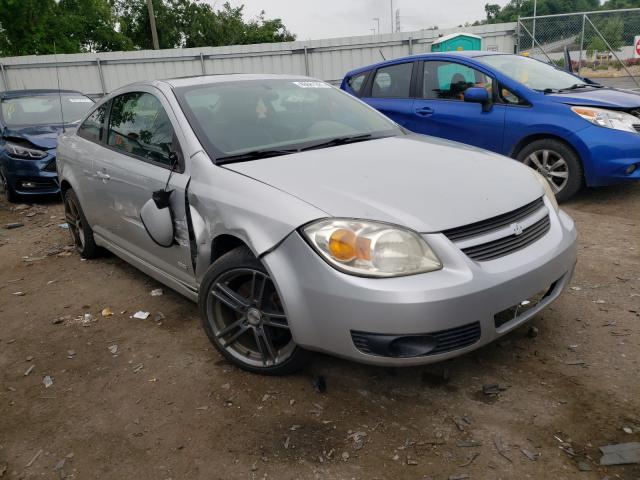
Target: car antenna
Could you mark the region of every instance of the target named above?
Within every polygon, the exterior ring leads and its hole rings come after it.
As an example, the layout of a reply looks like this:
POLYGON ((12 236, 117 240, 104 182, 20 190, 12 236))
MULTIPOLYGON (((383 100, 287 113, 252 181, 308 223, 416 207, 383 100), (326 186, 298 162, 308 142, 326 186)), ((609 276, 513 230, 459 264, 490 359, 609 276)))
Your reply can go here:
POLYGON ((62 125, 62 129, 63 133, 66 133, 65 128, 62 99, 61 94, 60 79, 58 65, 56 47, 55 40, 53 44, 54 54, 54 60, 57 79, 58 93, 60 109, 62 125))
POLYGON ((386 59, 382 52, 380 48, 378 49, 380 54, 384 61, 386 61, 386 59))

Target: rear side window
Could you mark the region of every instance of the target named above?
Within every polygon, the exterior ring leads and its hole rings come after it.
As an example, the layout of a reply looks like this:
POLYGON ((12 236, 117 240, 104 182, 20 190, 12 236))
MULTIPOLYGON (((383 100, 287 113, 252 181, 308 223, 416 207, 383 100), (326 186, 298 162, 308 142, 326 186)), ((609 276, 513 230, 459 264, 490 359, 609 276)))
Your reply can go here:
POLYGON ((363 86, 368 72, 366 72, 350 77, 347 82, 349 86, 357 96, 361 96, 363 86))
POLYGON ((107 141, 108 145, 125 153, 150 161, 164 165, 169 166, 174 134, 171 123, 159 100, 151 94, 142 92, 126 93, 114 98, 109 119, 109 127, 107 141))
POLYGON ((86 139, 97 143, 101 141, 103 136, 104 125, 107 108, 107 104, 103 104, 87 117, 87 118, 80 126, 77 131, 78 135, 86 139))
POLYGON ((413 66, 413 62, 409 62, 380 68, 376 72, 373 82, 371 96, 375 98, 410 98, 410 88, 413 66))

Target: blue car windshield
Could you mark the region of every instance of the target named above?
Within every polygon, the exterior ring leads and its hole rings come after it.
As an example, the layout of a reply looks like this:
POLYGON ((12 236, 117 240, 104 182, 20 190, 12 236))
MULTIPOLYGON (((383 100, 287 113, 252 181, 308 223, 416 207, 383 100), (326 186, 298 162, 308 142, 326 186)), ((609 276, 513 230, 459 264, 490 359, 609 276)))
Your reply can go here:
POLYGON ((401 134, 400 128, 385 117, 355 98, 324 82, 307 80, 266 79, 214 83, 184 87, 175 90, 179 101, 195 132, 212 158, 217 158, 269 149, 293 151, 322 145, 333 146, 326 141, 348 142, 351 138, 359 141, 401 134))
POLYGON ((568 89, 577 84, 583 83, 579 78, 553 66, 531 58, 517 55, 488 55, 475 58, 477 60, 518 82, 534 90, 542 91, 549 90, 559 90, 568 89))
POLYGON ((71 124, 80 121, 93 104, 93 100, 80 94, 61 93, 61 95, 53 94, 37 95, 3 99, 0 104, 1 116, 4 124, 10 128, 41 125, 54 125, 63 123, 63 117, 65 124, 71 124))

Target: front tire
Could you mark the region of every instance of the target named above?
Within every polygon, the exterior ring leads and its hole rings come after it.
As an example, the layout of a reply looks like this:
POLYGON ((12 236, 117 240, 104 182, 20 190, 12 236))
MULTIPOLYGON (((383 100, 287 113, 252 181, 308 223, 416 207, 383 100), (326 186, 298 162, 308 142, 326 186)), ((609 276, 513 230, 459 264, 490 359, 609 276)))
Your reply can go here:
POLYGON ((9 182, 5 175, 0 171, 0 187, 2 190, 2 194, 5 199, 8 203, 16 203, 19 199, 18 195, 12 187, 9 182))
POLYGON ((534 169, 548 180, 559 202, 564 202, 577 193, 582 187, 584 182, 582 165, 576 153, 565 143, 554 139, 541 139, 526 145, 517 155, 517 160, 534 169))
POLYGON ((99 256, 99 248, 96 244, 93 236, 93 232, 84 214, 79 201, 73 190, 70 189, 65 192, 63 197, 66 221, 70 232, 73 238, 76 250, 82 258, 89 259, 99 256))
POLYGON ((284 310, 274 283, 260 261, 245 247, 239 247, 223 255, 210 266, 201 285, 199 300, 199 308, 203 327, 211 342, 226 358, 239 367, 250 372, 268 375, 285 375, 302 369, 309 361, 309 353, 296 345, 292 337, 284 310))

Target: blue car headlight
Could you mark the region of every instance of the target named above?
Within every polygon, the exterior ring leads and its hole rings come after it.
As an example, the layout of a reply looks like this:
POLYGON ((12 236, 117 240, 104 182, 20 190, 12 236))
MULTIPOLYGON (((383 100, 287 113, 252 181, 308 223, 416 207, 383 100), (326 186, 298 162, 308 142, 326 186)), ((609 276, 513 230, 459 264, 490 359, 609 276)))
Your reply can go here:
POLYGON ((640 119, 627 113, 619 111, 589 107, 575 106, 570 109, 584 119, 592 123, 603 127, 636 133, 639 133, 634 126, 638 125, 640 129, 640 119))
POLYGON ((14 158, 21 159, 38 160, 47 157, 47 152, 40 150, 24 147, 11 142, 7 142, 4 147, 8 155, 14 158))

